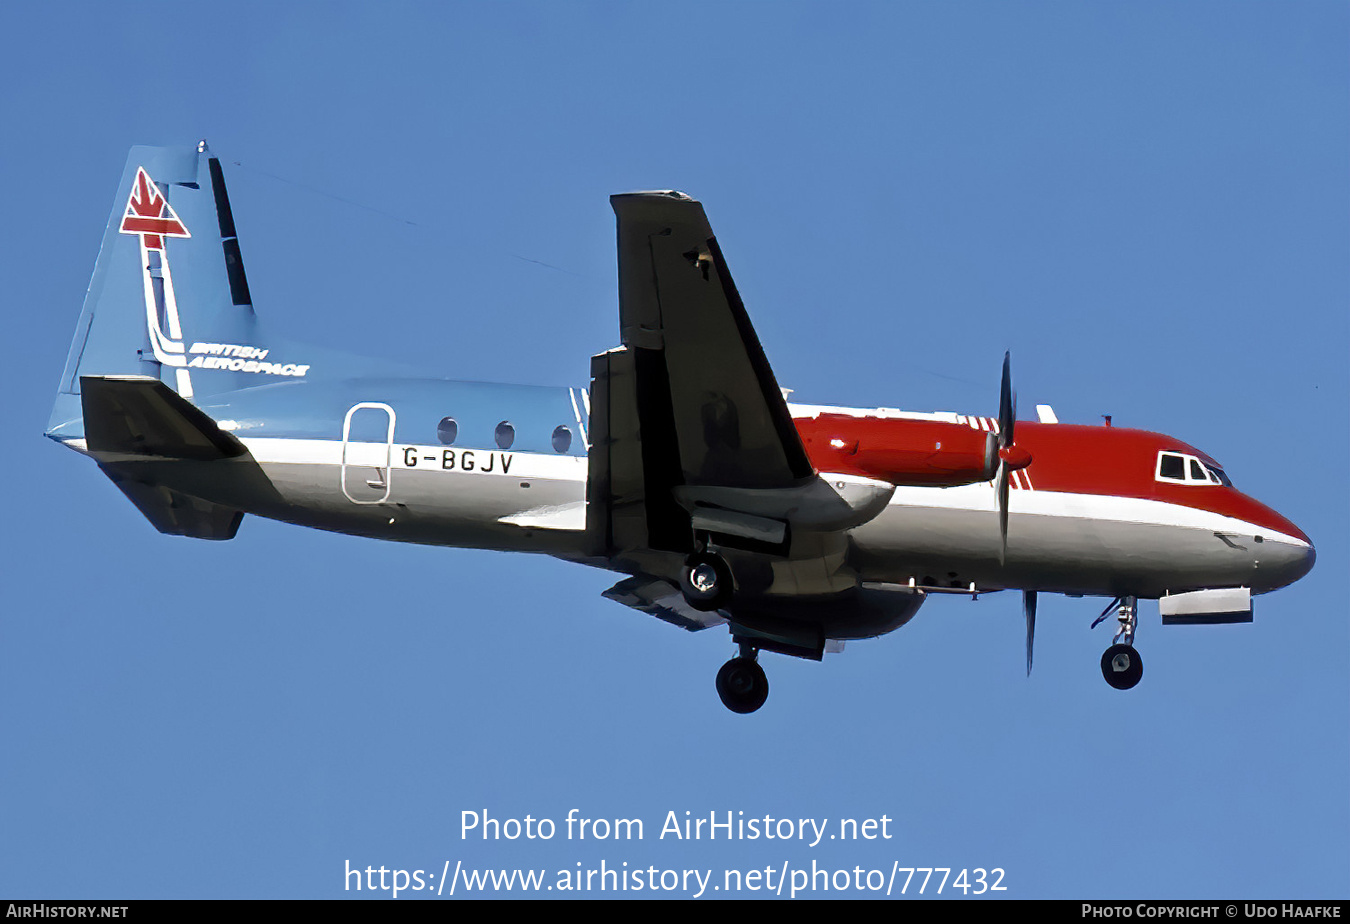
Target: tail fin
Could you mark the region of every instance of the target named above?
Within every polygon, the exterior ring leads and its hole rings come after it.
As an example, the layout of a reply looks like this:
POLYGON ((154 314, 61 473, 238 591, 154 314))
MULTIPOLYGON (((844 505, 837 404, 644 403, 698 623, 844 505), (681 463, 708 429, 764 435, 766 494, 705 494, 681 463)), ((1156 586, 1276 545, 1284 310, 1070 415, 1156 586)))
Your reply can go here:
POLYGON ((309 368, 273 356, 257 325, 221 166, 203 142, 193 148, 134 147, 129 154, 65 368, 47 434, 58 440, 84 437, 80 398, 80 376, 138 375, 156 378, 187 400, 305 374, 309 368))

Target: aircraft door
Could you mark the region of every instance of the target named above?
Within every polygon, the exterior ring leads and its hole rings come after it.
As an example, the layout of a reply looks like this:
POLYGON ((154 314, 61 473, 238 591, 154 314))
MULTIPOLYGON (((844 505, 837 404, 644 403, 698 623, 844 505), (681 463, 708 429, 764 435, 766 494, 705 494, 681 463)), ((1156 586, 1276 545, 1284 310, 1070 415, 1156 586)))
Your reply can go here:
POLYGON ((346 497, 355 504, 372 505, 388 502, 391 490, 393 440, 396 416, 393 408, 386 404, 374 402, 362 402, 351 407, 344 418, 341 465, 341 487, 346 497))

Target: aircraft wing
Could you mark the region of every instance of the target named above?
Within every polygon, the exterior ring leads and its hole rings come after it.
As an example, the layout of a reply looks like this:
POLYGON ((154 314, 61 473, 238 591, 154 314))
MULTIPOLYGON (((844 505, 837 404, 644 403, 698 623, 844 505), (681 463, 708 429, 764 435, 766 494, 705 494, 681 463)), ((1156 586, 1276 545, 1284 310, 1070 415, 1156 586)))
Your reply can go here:
POLYGON ((701 204, 678 192, 618 194, 610 199, 617 216, 620 325, 623 345, 635 352, 644 441, 656 425, 666 450, 674 454, 684 484, 758 488, 790 487, 815 475, 774 376, 746 312, 701 204))
POLYGON ((894 489, 890 484, 842 474, 822 479, 812 466, 701 204, 678 192, 644 192, 610 197, 617 217, 621 346, 593 358, 587 520, 592 552, 630 572, 677 581, 697 533, 754 558, 743 563, 753 571, 769 557, 816 560, 811 576, 774 577, 775 593, 824 594, 854 585, 854 575, 842 571, 844 533, 883 510, 894 489), (793 539, 806 534, 818 536, 803 545, 793 539))

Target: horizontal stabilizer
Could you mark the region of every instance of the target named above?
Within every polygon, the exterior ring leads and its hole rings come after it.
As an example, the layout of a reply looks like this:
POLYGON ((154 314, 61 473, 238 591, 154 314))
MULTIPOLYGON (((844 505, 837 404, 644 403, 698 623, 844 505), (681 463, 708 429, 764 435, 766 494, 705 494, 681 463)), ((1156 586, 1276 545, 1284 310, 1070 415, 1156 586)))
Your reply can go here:
POLYGON ((728 621, 717 612, 702 612, 694 609, 686 603, 680 591, 666 581, 642 576, 627 578, 602 593, 604 597, 690 631, 696 631, 724 624, 728 621))
POLYGON ((104 471, 159 532, 166 534, 212 540, 228 540, 234 537, 245 514, 241 511, 192 497, 162 486, 144 483, 105 466, 104 471))
POLYGON ((247 452, 242 443, 232 435, 220 429, 214 420, 157 379, 141 376, 83 376, 81 380, 81 395, 87 447, 93 453, 110 452, 204 461, 236 457, 247 452))

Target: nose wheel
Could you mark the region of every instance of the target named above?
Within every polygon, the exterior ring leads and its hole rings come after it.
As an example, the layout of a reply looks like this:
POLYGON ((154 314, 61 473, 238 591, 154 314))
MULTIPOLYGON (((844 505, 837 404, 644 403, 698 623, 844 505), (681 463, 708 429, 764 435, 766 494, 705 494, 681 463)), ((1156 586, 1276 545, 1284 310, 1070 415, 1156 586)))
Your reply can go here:
POLYGON ((768 683, 766 675, 756 661, 757 649, 742 645, 742 654, 726 662, 719 671, 716 678, 716 689, 724 705, 733 712, 740 714, 749 714, 759 709, 766 701, 768 694, 768 683))
POLYGON ((1137 623, 1137 598, 1133 596, 1122 596, 1113 601, 1092 625, 1096 627, 1115 607, 1119 627, 1112 644, 1104 653, 1101 660, 1101 668, 1105 681, 1114 689, 1127 690, 1137 685, 1142 677, 1143 669, 1142 659, 1133 644, 1137 623))
POLYGON ((1142 677, 1143 667, 1139 653, 1131 645, 1121 644, 1113 644, 1103 655, 1101 661, 1101 669, 1106 682, 1115 689, 1126 690, 1135 687, 1142 677))

